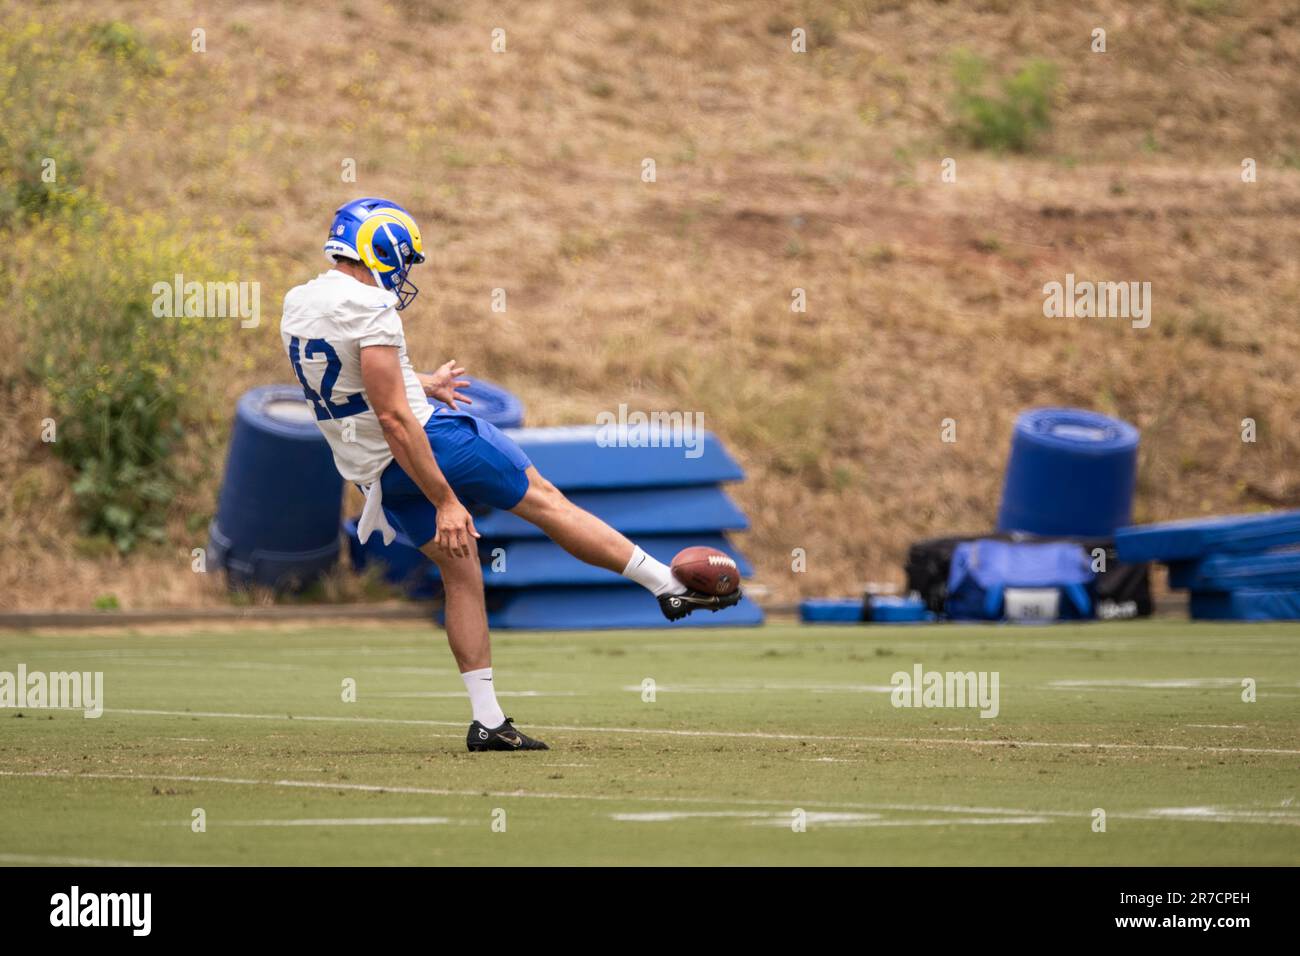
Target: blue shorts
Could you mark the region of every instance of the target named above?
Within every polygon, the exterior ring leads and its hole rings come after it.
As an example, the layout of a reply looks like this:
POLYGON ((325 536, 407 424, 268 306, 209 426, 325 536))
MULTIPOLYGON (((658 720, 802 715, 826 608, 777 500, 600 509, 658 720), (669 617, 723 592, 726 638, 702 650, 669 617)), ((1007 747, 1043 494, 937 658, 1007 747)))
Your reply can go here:
MULTIPOLYGON (((532 465, 526 454, 494 425, 469 414, 445 411, 432 415, 424 429, 437 463, 457 497, 466 508, 472 510, 489 507, 508 511, 521 501, 528 487, 526 469, 532 465)), ((436 508, 395 459, 382 474, 383 509, 390 523, 419 548, 436 535, 436 508)))

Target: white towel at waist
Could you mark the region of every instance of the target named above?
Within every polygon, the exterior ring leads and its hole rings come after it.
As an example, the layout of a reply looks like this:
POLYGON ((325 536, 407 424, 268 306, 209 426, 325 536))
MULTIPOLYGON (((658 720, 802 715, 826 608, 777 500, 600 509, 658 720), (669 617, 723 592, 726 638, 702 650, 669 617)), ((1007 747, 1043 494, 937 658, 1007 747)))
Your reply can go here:
POLYGON ((368 484, 357 483, 357 487, 361 490, 365 497, 365 502, 358 523, 358 539, 363 545, 373 531, 378 530, 385 545, 390 545, 396 537, 396 533, 389 523, 382 506, 382 488, 380 479, 376 479, 368 484))

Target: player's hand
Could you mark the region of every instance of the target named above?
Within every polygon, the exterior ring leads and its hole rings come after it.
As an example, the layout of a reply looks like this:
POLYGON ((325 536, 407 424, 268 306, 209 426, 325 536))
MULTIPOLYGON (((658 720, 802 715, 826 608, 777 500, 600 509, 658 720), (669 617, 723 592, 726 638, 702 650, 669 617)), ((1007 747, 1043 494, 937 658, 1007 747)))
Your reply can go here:
POLYGON ((448 361, 434 373, 417 373, 426 396, 434 398, 444 403, 452 410, 458 410, 457 401, 467 405, 473 403, 472 399, 460 392, 459 389, 470 385, 470 380, 457 378, 465 372, 464 367, 458 367, 454 359, 448 361))
POLYGON ((474 526, 472 517, 462 504, 453 497, 450 501, 437 505, 437 529, 433 542, 435 546, 442 549, 453 557, 467 557, 477 551, 473 541, 481 537, 474 526))

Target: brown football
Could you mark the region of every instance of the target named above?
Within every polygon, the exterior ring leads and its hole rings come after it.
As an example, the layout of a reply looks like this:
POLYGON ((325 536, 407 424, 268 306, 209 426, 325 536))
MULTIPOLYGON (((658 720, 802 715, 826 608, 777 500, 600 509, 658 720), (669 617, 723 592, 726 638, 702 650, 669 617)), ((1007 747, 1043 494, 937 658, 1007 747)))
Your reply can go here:
POLYGON ((726 595, 735 591, 741 582, 736 561, 720 550, 696 545, 680 551, 672 560, 671 569, 675 577, 683 584, 692 590, 712 595, 726 595))

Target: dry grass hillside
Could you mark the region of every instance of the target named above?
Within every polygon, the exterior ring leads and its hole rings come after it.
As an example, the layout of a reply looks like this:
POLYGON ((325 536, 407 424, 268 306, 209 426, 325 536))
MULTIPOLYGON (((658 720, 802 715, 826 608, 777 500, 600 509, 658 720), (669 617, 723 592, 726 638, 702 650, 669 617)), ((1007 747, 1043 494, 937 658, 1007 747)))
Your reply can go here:
POLYGON ((992 526, 1014 415, 1033 404, 1082 405, 1131 420, 1143 431, 1138 519, 1300 504, 1300 130, 1300 14, 1293 3, 1197 0, 1142 3, 960 2, 390 2, 184 3, 68 2, 39 7, 0 0, 6 28, 38 17, 74 33, 84 24, 125 24, 154 63, 98 120, 78 163, 85 188, 127 214, 160 213, 190 241, 228 243, 239 278, 262 282, 264 322, 232 333, 193 389, 214 415, 189 435, 190 476, 169 509, 165 539, 121 556, 80 532, 69 489, 74 478, 38 439, 46 390, 10 358, 2 382, 12 412, 0 419, 0 606, 83 608, 109 594, 124 608, 222 602, 227 598, 190 571, 189 548, 201 545, 219 481, 225 420, 245 387, 290 378, 277 335, 279 295, 325 266, 319 247, 333 208, 355 194, 394 196, 417 214, 433 252, 406 322, 413 356, 429 367, 451 356, 522 395, 532 424, 588 422, 624 401, 634 408, 700 411, 749 470, 735 493, 755 526, 741 541, 775 597, 854 592, 864 580, 901 579, 900 558, 914 537, 992 526), (1033 60, 1050 61, 1060 81, 1047 96, 1051 126, 1021 151, 979 145, 960 126, 955 63, 963 50, 987 62, 991 89, 1033 60), (1044 318, 1042 286, 1065 277, 1152 283, 1153 322, 1044 318), (790 573, 791 549, 807 549, 807 573, 790 573), (807 53, 791 52, 794 27, 807 29, 807 53), (1258 421, 1258 442, 1242 443, 1240 423, 1258 421), (940 441, 943 419, 957 420, 957 442, 940 441), (492 289, 507 290, 507 312, 491 311, 492 289), (806 290, 807 312, 791 312, 793 289, 806 290), (1094 28, 1106 29, 1106 53, 1090 50, 1094 28), (1241 181, 1244 158, 1256 160, 1257 182, 1241 181), (356 160, 357 183, 340 180, 344 160, 356 160), (193 29, 205 30, 206 52, 191 52, 193 29), (505 30, 506 52, 491 51, 493 29, 505 30), (956 182, 942 180, 944 158, 956 160, 956 182), (655 160, 656 182, 641 180, 644 159, 655 160))

